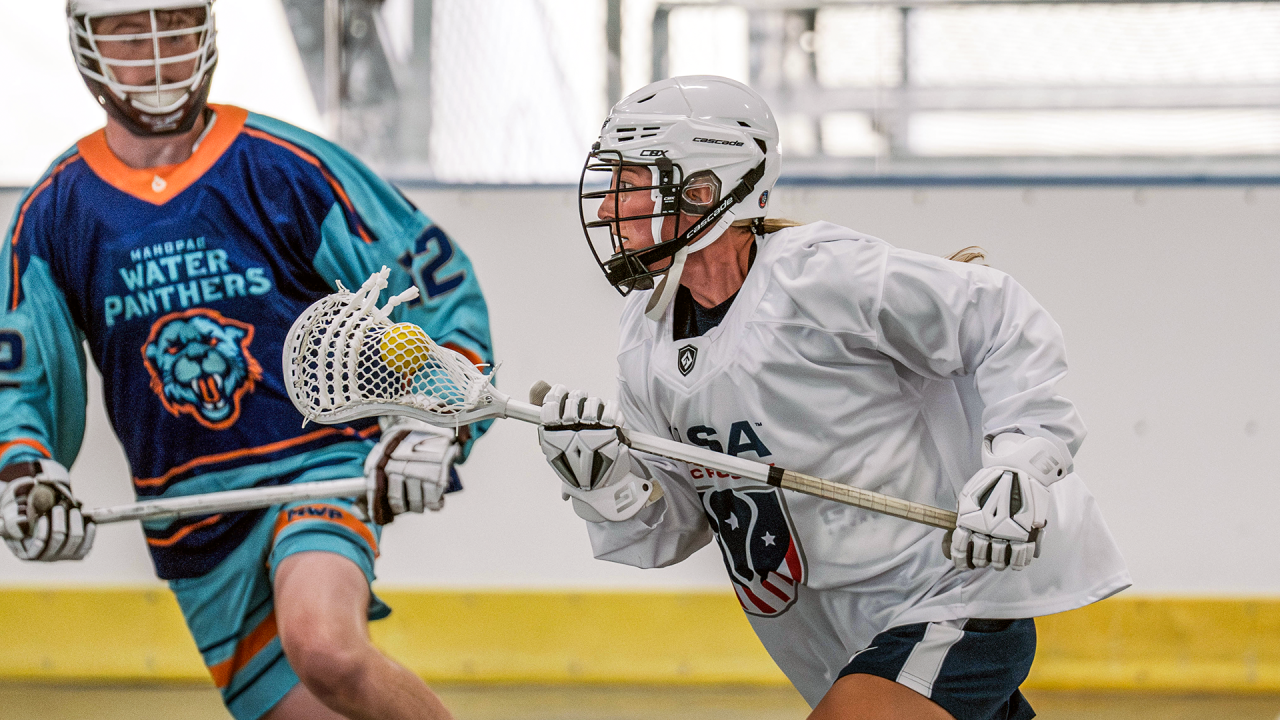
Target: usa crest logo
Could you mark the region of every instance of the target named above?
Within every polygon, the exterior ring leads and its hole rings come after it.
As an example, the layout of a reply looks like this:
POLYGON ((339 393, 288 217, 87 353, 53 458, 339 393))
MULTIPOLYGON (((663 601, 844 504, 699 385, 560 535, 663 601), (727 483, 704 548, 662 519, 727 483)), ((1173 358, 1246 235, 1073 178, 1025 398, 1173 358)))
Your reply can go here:
POLYGON ((152 377, 150 386, 170 413, 176 417, 185 413, 207 428, 221 431, 234 424, 239 416, 242 395, 252 391, 263 376, 262 368, 248 350, 255 330, 252 325, 227 318, 214 310, 197 308, 162 316, 153 325, 148 338, 141 350, 145 366, 152 377))
POLYGON ((697 348, 692 345, 687 345, 682 347, 678 350, 677 363, 678 369, 683 376, 688 376, 695 366, 697 355, 697 348))
POLYGON ((733 489, 699 492, 703 507, 712 528, 715 532, 729 574, 741 605, 748 614, 764 617, 780 615, 793 605, 806 578, 805 561, 790 519, 777 490, 750 491, 733 489))

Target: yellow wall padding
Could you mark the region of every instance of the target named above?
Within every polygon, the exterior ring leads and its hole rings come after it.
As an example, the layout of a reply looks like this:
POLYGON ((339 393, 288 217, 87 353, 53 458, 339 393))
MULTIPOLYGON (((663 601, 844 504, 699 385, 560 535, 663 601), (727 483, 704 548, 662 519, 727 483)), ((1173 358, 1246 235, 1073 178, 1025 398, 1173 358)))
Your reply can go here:
POLYGON ((484 680, 529 682, 744 683, 786 683, 756 637, 733 595, 724 593, 536 592, 431 593, 379 592, 396 610, 386 623, 374 624, 374 638, 388 653, 424 676, 446 680, 484 680))
POLYGON ((209 680, 174 597, 166 588, 112 588, 0 589, 0 679, 29 679, 129 681, 138 680, 209 680))
POLYGON ((1280 597, 1200 598, 1122 595, 1088 607, 1038 620, 1039 647, 1029 686, 1050 689, 1143 689, 1185 692, 1280 692, 1280 597))
MULTIPOLYGON (((373 624, 373 639, 389 654, 430 681, 558 683, 782 684, 786 682, 756 639, 734 597, 729 593, 453 591, 379 589, 378 594, 396 609, 390 619, 373 624)), ((1061 689, 1145 689, 1175 691, 1280 691, 1280 598, 1196 598, 1123 595, 1084 609, 1038 619, 1039 651, 1028 687, 1061 689)), ((113 681, 209 681, 171 594, 161 587, 139 588, 92 588, 0 589, 0 680, 113 681)))

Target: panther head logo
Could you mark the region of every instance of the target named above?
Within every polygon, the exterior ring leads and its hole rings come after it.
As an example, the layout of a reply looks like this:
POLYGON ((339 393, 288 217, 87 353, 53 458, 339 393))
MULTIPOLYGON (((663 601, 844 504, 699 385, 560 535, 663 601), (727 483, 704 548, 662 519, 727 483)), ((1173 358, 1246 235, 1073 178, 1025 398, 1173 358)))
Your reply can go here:
POLYGON ((155 322, 142 352, 145 364, 151 376, 151 388, 160 398, 166 409, 176 417, 186 412, 203 426, 217 430, 227 429, 238 419, 242 394, 251 392, 263 376, 261 366, 248 350, 254 334, 253 325, 226 318, 214 310, 199 308, 165 315, 155 322))

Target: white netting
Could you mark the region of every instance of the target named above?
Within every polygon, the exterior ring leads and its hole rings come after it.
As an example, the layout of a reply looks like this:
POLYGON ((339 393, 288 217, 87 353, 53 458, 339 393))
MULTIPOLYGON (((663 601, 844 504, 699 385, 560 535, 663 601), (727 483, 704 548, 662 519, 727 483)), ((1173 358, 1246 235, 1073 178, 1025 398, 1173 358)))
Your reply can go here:
POLYGON ((1272 90, 1280 79, 1280 2, 983 2, 845 5, 822 0, 815 15, 810 45, 818 84, 830 94, 806 98, 803 85, 779 112, 784 151, 794 155, 881 156, 898 153, 914 157, 1158 157, 1259 156, 1280 154, 1280 116, 1272 90), (821 111, 789 119, 787 110, 807 102, 821 111), (819 98, 835 105, 824 110, 819 98))
POLYGON ((284 367, 291 399, 309 422, 333 423, 410 408, 413 416, 438 425, 453 426, 468 422, 495 398, 490 379, 461 354, 437 344, 417 326, 410 323, 391 323, 387 315, 395 305, 417 296, 414 288, 393 298, 383 309, 376 306, 389 271, 385 268, 371 277, 355 294, 344 290, 317 301, 296 321, 286 341, 284 367))
POLYGON ((435 0, 425 5, 431 9, 431 37, 417 40, 431 45, 429 153, 432 176, 439 181, 457 183, 576 183, 584 159, 609 108, 603 93, 608 65, 604 29, 605 3, 598 0, 435 0))

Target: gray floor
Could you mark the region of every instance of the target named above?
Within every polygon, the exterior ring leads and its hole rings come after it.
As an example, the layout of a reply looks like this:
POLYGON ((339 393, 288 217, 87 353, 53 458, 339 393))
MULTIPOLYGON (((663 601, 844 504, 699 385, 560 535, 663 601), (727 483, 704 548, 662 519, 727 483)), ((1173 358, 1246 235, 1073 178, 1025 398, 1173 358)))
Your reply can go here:
MULTIPOLYGON (((467 686, 445 686, 436 688, 460 720, 650 720, 657 718, 676 720, 798 720, 805 717, 808 707, 790 689, 730 688, 694 688, 467 686)), ((225 720, 226 715, 213 689, 205 687, 175 686, 67 686, 32 684, 0 684, 0 720, 225 720)), ((1280 714, 1280 696, 1199 696, 1183 697, 1124 693, 1104 694, 1027 691, 1042 720, 1276 720, 1280 714)))

